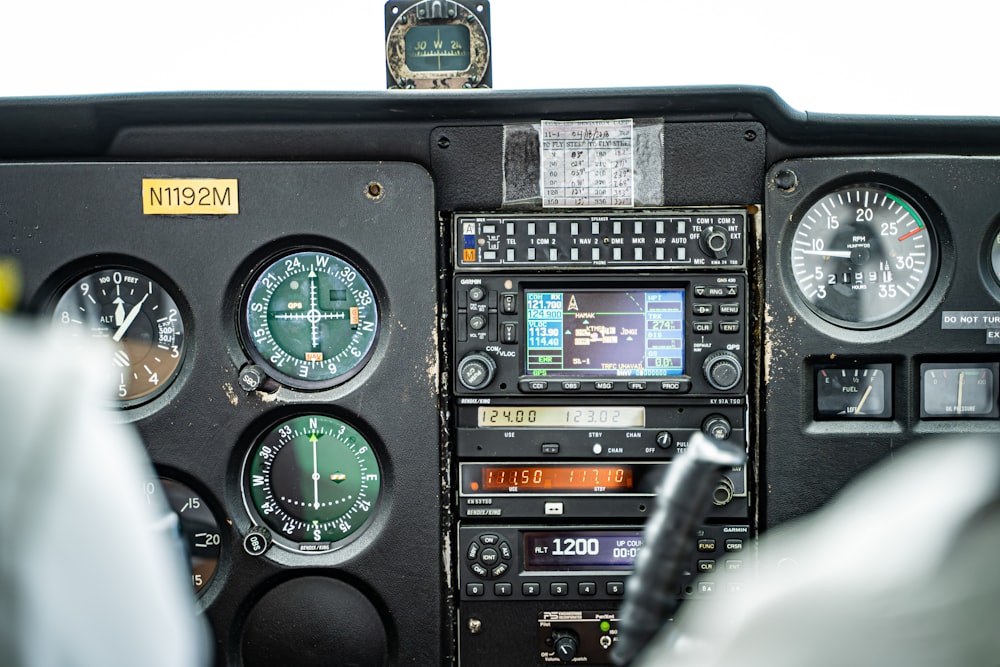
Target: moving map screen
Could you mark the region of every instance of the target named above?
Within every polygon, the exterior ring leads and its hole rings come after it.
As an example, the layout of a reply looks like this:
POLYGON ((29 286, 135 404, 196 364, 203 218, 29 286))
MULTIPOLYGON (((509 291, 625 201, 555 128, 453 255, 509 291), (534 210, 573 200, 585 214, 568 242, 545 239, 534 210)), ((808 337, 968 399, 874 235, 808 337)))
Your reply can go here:
POLYGON ((606 378, 663 377, 684 374, 684 289, 664 289, 660 290, 598 290, 526 291, 526 375, 551 378, 600 377, 606 378))

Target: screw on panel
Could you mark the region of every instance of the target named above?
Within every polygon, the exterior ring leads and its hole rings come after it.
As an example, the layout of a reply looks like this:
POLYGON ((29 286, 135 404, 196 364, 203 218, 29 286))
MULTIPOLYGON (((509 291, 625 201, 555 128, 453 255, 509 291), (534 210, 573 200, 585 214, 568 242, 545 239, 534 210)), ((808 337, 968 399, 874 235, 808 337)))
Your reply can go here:
POLYGON ((746 130, 744 134, 744 139, 749 142, 755 141, 757 134, 754 130, 746 130))
POLYGON ((471 618, 468 622, 468 627, 469 631, 473 634, 477 634, 481 631, 482 627, 482 621, 476 618, 471 618))
POLYGON ((441 136, 437 142, 438 146, 442 149, 447 149, 450 145, 450 139, 446 136, 441 136))
POLYGON ((798 184, 798 178, 794 171, 787 169, 781 169, 774 177, 773 181, 776 186, 783 191, 790 192, 796 188, 798 184))
POLYGON ((368 183, 365 190, 365 195, 372 200, 379 200, 383 198, 385 194, 385 190, 381 183, 373 181, 368 183))

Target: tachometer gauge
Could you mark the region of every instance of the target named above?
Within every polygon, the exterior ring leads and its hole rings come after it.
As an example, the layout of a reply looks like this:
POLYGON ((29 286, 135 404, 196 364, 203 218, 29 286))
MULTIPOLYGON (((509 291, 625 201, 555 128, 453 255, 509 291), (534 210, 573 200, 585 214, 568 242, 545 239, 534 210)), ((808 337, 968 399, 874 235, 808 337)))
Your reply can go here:
POLYGON ((854 329, 871 329, 899 321, 919 305, 932 285, 938 259, 935 234, 913 204, 900 194, 880 185, 852 185, 837 189, 823 196, 797 221, 791 241, 790 264, 795 283, 806 304, 821 317, 837 325, 854 329))
POLYGON ((322 251, 302 251, 278 259, 260 271, 244 299, 241 323, 250 356, 268 369, 267 373, 283 384, 302 389, 323 389, 342 383, 360 371, 372 352, 378 329, 378 312, 372 288, 357 268, 338 256, 322 251))
POLYGON ((246 508, 257 523, 262 523, 271 530, 275 544, 295 552, 310 553, 329 551, 343 544, 346 539, 358 533, 374 512, 380 494, 381 472, 373 447, 358 430, 336 418, 319 415, 304 415, 287 420, 268 431, 250 451, 244 464, 243 489, 246 508))
POLYGON ((184 357, 185 326, 176 302, 161 285, 141 273, 124 268, 109 268, 81 277, 59 297, 54 309, 52 322, 80 336, 107 340, 115 345, 109 352, 108 373, 113 380, 119 405, 128 407, 150 400, 164 391, 177 376, 184 357))

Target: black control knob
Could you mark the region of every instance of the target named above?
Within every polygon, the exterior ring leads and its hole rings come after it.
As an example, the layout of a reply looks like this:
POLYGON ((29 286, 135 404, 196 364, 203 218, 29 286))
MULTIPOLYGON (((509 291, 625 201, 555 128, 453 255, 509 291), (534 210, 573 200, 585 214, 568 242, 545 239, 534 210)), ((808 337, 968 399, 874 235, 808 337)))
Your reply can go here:
POLYGON ((244 548, 249 555, 254 556, 262 555, 270 546, 272 541, 270 532, 266 527, 258 525, 251 528, 244 537, 244 548))
POLYGON ((496 364, 492 358, 484 352, 474 352, 465 356, 459 363, 457 369, 458 380, 466 389, 477 390, 484 388, 490 384, 496 372, 496 364))
POLYGON ((738 385, 742 377, 742 366, 736 354, 726 350, 719 350, 707 356, 703 363, 703 369, 706 379, 711 386, 719 390, 729 390, 738 385))
POLYGON ((673 444, 674 440, 672 434, 668 431, 661 431, 656 434, 656 442, 659 447, 665 449, 670 448, 673 444))
POLYGON ((579 646, 579 641, 575 633, 568 631, 556 631, 553 636, 554 640, 553 645, 554 652, 561 662, 569 663, 577 654, 579 646))
POLYGON ((720 226, 710 225, 703 230, 699 242, 700 247, 705 254, 715 259, 723 259, 727 257, 731 244, 731 239, 728 232, 720 226))
POLYGON ((709 415, 703 423, 702 428, 703 432, 717 440, 727 440, 732 432, 732 427, 728 419, 721 415, 709 415))

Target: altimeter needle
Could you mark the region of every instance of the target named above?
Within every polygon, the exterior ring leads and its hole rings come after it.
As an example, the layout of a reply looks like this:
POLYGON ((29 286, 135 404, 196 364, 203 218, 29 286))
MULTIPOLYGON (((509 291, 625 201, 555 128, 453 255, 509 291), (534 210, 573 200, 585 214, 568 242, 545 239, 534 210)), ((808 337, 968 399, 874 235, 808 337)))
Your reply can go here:
POLYGON ((116 343, 120 341, 139 313, 143 304, 150 294, 147 292, 140 301, 133 306, 124 320, 115 333, 112 339, 116 343))

